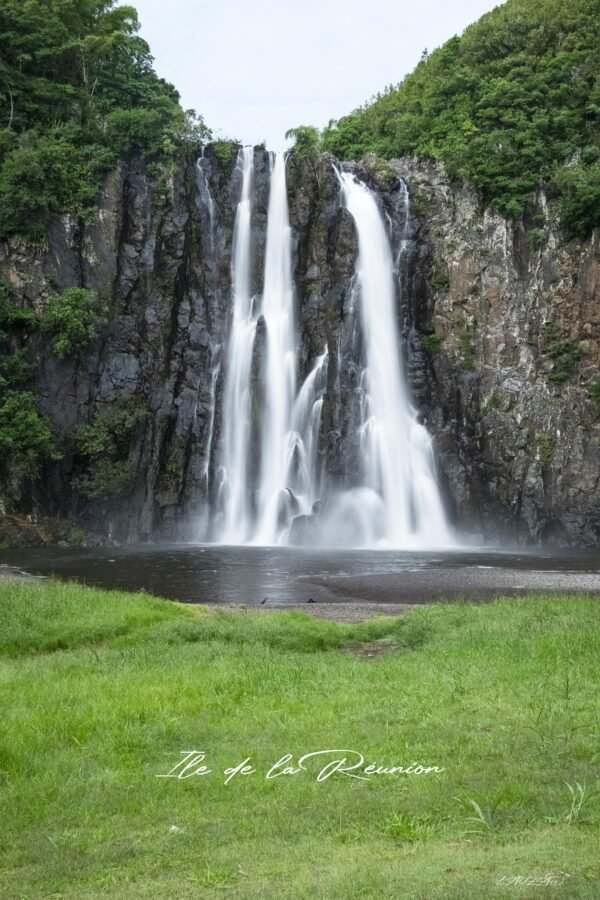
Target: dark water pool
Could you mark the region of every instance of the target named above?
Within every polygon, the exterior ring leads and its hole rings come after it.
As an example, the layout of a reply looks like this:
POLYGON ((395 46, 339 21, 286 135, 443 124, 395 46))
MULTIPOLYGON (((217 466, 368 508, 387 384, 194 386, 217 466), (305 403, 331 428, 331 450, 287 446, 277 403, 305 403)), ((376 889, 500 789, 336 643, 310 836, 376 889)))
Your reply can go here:
POLYGON ((190 602, 259 604, 267 598, 267 604, 285 606, 309 601, 366 601, 407 603, 458 597, 483 600, 501 594, 582 592, 600 594, 600 552, 551 551, 539 552, 476 550, 436 553, 385 551, 314 551, 287 548, 239 547, 188 545, 152 545, 88 549, 49 548, 0 552, 0 564, 15 566, 33 574, 73 579, 90 585, 134 591, 142 589, 167 598, 190 602))

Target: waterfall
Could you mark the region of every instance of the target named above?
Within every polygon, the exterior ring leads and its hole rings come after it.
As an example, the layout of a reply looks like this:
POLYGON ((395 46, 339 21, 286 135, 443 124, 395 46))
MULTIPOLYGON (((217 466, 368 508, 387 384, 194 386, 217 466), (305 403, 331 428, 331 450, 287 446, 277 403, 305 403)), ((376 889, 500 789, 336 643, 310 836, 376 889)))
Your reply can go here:
MULTIPOLYGON (((391 547, 407 549, 446 546, 453 543, 446 519, 436 479, 431 438, 410 403, 402 370, 399 336, 395 314, 396 304, 393 263, 390 244, 379 208, 373 194, 351 174, 342 172, 339 176, 346 207, 354 219, 359 250, 356 268, 356 285, 365 344, 366 366, 363 381, 365 392, 362 405, 361 446, 364 464, 362 489, 355 500, 361 508, 359 517, 364 523, 365 509, 370 510, 367 541, 375 540, 391 547)), ((344 506, 346 516, 351 505, 346 497, 344 506)), ((403 240, 407 239, 408 215, 403 240)))
MULTIPOLYGON (((254 187, 254 150, 248 146, 240 151, 236 166, 241 188, 234 229, 232 256, 232 315, 228 348, 223 357, 224 386, 221 421, 217 504, 222 518, 216 532, 221 543, 275 544, 298 539, 322 544, 419 549, 453 544, 437 485, 431 438, 410 402, 403 373, 396 310, 395 270, 386 229, 374 195, 349 173, 338 174, 345 204, 354 221, 358 240, 358 255, 351 299, 361 323, 352 333, 352 352, 366 361, 356 389, 356 417, 361 423, 349 438, 355 445, 357 462, 350 467, 346 489, 330 482, 323 462, 326 452, 321 423, 329 360, 328 347, 313 361, 303 383, 298 383, 299 360, 291 243, 284 153, 271 155, 267 227, 262 296, 252 296, 253 271, 251 223, 254 187), (256 343, 258 330, 265 340, 256 343)), ((407 186, 403 184, 404 224, 396 267, 402 295, 407 289, 407 261, 410 249, 410 200, 407 186)))
MULTIPOLYGON (((209 475, 214 436, 214 429, 216 406, 216 388, 221 366, 220 357, 220 346, 217 345, 212 354, 209 402, 209 413, 207 427, 207 436, 204 460, 202 466, 202 475, 205 491, 205 495, 208 496, 209 475)), ((195 410, 194 417, 198 413, 195 410)))
POLYGON ((240 150, 237 166, 241 174, 241 197, 237 208, 232 257, 233 309, 228 352, 223 405, 220 463, 220 485, 217 505, 223 510, 219 538, 222 543, 275 544, 285 539, 294 515, 310 512, 316 500, 320 475, 316 462, 327 351, 318 359, 297 395, 296 325, 294 319, 294 289, 291 266, 291 237, 288 212, 285 158, 283 154, 272 155, 263 290, 261 299, 252 296, 251 226, 254 155, 251 147, 240 150), (251 435, 252 361, 259 314, 263 321, 266 335, 266 351, 262 366, 264 390, 260 424, 260 466, 257 474, 249 465, 251 435))
POLYGON ((291 267, 291 232, 289 227, 285 154, 277 153, 271 159, 271 169, 262 311, 266 329, 265 398, 261 447, 261 468, 258 489, 258 509, 255 542, 268 544, 276 542, 282 523, 282 504, 288 502, 283 494, 288 487, 288 453, 291 439, 292 412, 296 389, 296 334, 294 316, 294 291, 291 267))
POLYGON ((197 170, 198 176, 197 183, 201 202, 206 208, 208 212, 210 228, 210 234, 211 240, 214 239, 215 209, 214 201, 211 193, 206 169, 207 161, 204 155, 204 150, 203 148, 202 155, 197 161, 197 170))
POLYGON ((224 509, 221 539, 224 543, 240 544, 248 539, 251 525, 251 498, 247 478, 250 434, 250 377, 256 325, 251 287, 251 225, 254 154, 252 147, 243 147, 236 163, 242 179, 241 198, 238 205, 234 230, 232 265, 233 312, 229 342, 223 404, 223 415, 219 501, 224 509))
POLYGON ((299 505, 299 511, 306 514, 311 512, 314 504, 320 499, 321 475, 318 463, 318 441, 321 422, 321 415, 323 403, 324 383, 328 360, 328 351, 326 346, 324 352, 317 360, 298 393, 292 412, 292 429, 289 446, 288 461, 289 480, 299 505))

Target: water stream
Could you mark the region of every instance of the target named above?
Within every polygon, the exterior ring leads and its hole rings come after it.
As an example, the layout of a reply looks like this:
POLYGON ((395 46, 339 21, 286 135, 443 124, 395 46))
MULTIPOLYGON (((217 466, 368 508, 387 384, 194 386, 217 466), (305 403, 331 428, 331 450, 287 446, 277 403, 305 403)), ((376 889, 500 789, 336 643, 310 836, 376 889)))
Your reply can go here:
POLYGON ((288 463, 290 443, 293 439, 291 432, 293 407, 297 381, 296 330, 294 316, 294 289, 291 266, 291 233, 289 224, 285 156, 281 152, 272 157, 262 311, 266 328, 266 356, 264 410, 262 420, 261 463, 257 495, 258 504, 254 542, 260 544, 271 544, 277 541, 286 522, 288 491, 288 463))
POLYGON ((250 537, 251 507, 251 496, 248 483, 248 467, 250 432, 250 383, 252 358, 256 329, 256 320, 251 292, 251 227, 254 156, 253 147, 243 147, 238 163, 242 181, 241 198, 238 206, 234 233, 232 262, 233 313, 227 358, 227 365, 224 394, 219 497, 223 507, 223 520, 220 539, 223 544, 242 544, 250 537))
POLYGON ((241 149, 237 164, 242 185, 236 218, 232 258, 232 318, 226 367, 221 438, 219 503, 221 523, 217 531, 220 543, 270 545, 293 542, 299 533, 293 521, 302 516, 308 541, 323 546, 334 536, 337 546, 384 547, 402 549, 449 547, 454 543, 437 485, 432 441, 410 401, 404 377, 396 315, 396 285, 405 290, 400 270, 409 244, 409 193, 404 185, 404 226, 396 272, 386 228, 374 194, 350 173, 338 173, 342 201, 354 220, 358 245, 353 303, 361 310, 358 340, 363 342, 365 365, 361 380, 360 456, 363 468, 353 484, 331 490, 324 475, 319 445, 321 417, 329 357, 327 346, 315 360, 303 384, 299 384, 298 335, 284 154, 272 154, 262 296, 252 296, 253 251, 252 230, 254 151, 249 147, 241 149), (259 326, 263 329, 264 347, 257 356, 256 341, 259 326), (253 445, 253 418, 257 437, 253 445))
MULTIPOLYGON (((363 464, 363 489, 355 500, 364 510, 368 507, 367 533, 363 537, 367 543, 381 542, 390 547, 409 549, 448 546, 453 543, 437 483, 431 438, 410 402, 402 369, 401 347, 396 318, 396 298, 391 247, 380 211, 374 195, 350 173, 340 173, 340 178, 345 204, 354 220, 358 238, 359 252, 356 267, 356 284, 364 338, 367 363, 363 381, 365 389, 362 406, 361 445, 363 464)), ((406 244, 409 219, 406 206, 403 244, 406 244)))

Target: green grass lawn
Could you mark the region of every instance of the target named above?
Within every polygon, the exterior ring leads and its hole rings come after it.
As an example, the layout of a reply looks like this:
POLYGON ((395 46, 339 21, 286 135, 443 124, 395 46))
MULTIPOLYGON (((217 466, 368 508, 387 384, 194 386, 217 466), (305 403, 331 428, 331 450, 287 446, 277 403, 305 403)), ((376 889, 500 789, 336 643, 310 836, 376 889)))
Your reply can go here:
POLYGON ((600 603, 587 598, 503 600, 486 605, 441 604, 357 625, 342 625, 295 613, 213 613, 150 598, 62 584, 0 583, 0 897, 231 898, 461 898, 600 897, 600 722, 600 603), (366 764, 438 766, 443 773, 378 775, 365 782, 340 771, 319 782, 316 775, 331 757, 306 762, 306 771, 267 779, 266 773, 283 755, 340 749, 362 753, 366 764), (210 773, 183 779, 157 777, 176 766, 183 750, 203 750, 210 773), (247 759, 255 772, 226 779, 225 770, 247 759), (553 884, 512 883, 510 879, 554 875, 553 884))

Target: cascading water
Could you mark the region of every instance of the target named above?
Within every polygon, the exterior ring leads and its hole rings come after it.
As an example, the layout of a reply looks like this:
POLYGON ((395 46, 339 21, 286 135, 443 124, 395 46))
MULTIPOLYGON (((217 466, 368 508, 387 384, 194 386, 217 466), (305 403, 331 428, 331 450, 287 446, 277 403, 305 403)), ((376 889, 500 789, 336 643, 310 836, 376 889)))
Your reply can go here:
MULTIPOLYGON (((208 495, 208 485, 210 464, 213 446, 216 405, 216 387, 220 372, 221 366, 219 354, 220 347, 217 347, 212 362, 209 401, 209 413, 207 429, 208 437, 207 436, 205 456, 202 467, 202 474, 205 490, 205 495, 208 495)), ((196 417, 196 410, 194 414, 196 417)))
POLYGON ((291 267, 291 237, 288 216, 285 158, 283 154, 272 156, 263 292, 261 300, 252 296, 251 226, 254 158, 252 147, 240 150, 238 162, 242 186, 235 222, 232 261, 233 311, 228 352, 222 417, 220 483, 218 502, 222 517, 218 540, 224 543, 274 544, 284 539, 295 514, 310 512, 317 497, 318 472, 315 461, 323 393, 323 376, 327 352, 319 358, 296 397, 296 329, 294 319, 294 290, 291 267), (263 406, 260 427, 260 466, 257 474, 249 465, 251 439, 252 364, 259 314, 263 318, 266 337, 263 406))
POLYGON ((294 317, 294 290, 291 267, 291 234, 288 215, 285 154, 279 153, 272 157, 262 311, 266 329, 265 403, 261 447, 261 467, 258 495, 257 525, 254 539, 256 543, 270 544, 276 542, 282 525, 282 503, 287 499, 281 495, 288 487, 288 454, 291 437, 292 413, 296 390, 296 337, 294 317))
POLYGON ((248 482, 248 459, 250 435, 250 378, 256 323, 251 292, 251 225, 254 154, 252 147, 244 147, 240 152, 237 165, 241 173, 242 189, 235 222, 232 261, 233 313, 229 343, 223 406, 220 501, 223 508, 223 522, 220 539, 225 543, 243 543, 249 538, 251 526, 251 497, 248 482))
MULTIPOLYGON (((355 222, 359 251, 356 269, 356 281, 365 345, 366 364, 361 437, 364 465, 364 487, 355 498, 361 527, 367 526, 366 540, 406 549, 447 546, 453 543, 436 481, 431 439, 425 427, 418 421, 416 412, 410 404, 401 366, 399 338, 395 314, 394 270, 390 244, 378 206, 372 193, 350 173, 340 173, 340 178, 345 204, 355 222)), ((341 506, 345 518, 352 512, 350 498, 346 497, 341 506)))
POLYGON ((318 357, 312 370, 307 377, 301 388, 295 401, 292 413, 292 431, 290 436, 287 466, 289 483, 298 501, 299 511, 303 513, 311 513, 314 503, 320 499, 321 475, 318 465, 318 443, 323 402, 324 382, 328 360, 328 352, 326 347, 324 353, 318 357))
MULTIPOLYGON (((285 155, 272 155, 263 290, 262 297, 252 297, 251 225, 255 152, 249 147, 240 151, 237 164, 241 179, 241 194, 235 222, 232 258, 233 311, 228 351, 224 360, 225 382, 221 422, 219 506, 222 514, 219 538, 223 543, 275 544, 288 540, 296 515, 301 538, 325 544, 420 549, 453 545, 437 485, 431 439, 411 406, 402 371, 399 333, 396 320, 396 290, 390 242, 374 195, 349 173, 338 174, 345 204, 354 220, 359 247, 352 304, 358 306, 362 328, 353 331, 352 344, 357 355, 364 355, 366 363, 359 384, 361 421, 357 437, 361 472, 352 467, 352 483, 340 492, 322 469, 321 420, 328 365, 328 347, 314 362, 305 382, 297 389, 298 360, 286 177, 285 155), (252 425, 251 414, 259 403, 259 422, 252 425), (260 323, 265 343, 254 345, 260 323)), ((401 293, 406 289, 406 262, 410 247, 408 188, 404 185, 404 226, 397 263, 401 293)))
POLYGON ((215 208, 214 201, 210 190, 206 168, 207 161, 204 156, 204 150, 197 162, 198 182, 198 189, 201 201, 205 206, 208 212, 210 227, 210 238, 214 239, 215 208))

